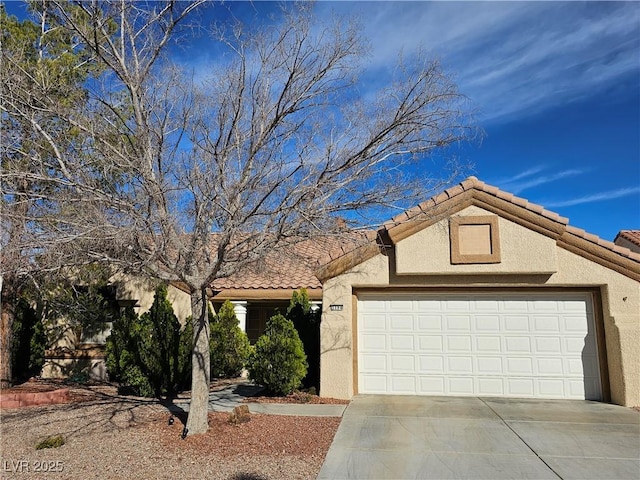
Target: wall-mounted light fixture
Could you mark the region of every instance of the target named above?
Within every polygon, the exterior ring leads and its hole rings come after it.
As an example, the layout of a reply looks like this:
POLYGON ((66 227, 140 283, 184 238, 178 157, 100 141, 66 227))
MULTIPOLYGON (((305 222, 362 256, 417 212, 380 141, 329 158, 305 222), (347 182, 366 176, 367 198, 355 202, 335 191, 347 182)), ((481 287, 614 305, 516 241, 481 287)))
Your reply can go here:
POLYGON ((330 305, 330 310, 333 311, 342 311, 343 309, 343 305, 341 304, 334 304, 330 305))

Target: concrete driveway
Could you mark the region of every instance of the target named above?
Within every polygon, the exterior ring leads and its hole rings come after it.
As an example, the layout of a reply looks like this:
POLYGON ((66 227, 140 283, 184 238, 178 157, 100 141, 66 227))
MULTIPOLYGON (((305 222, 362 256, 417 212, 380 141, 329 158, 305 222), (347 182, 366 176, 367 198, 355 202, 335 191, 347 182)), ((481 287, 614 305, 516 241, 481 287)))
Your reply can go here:
POLYGON ((528 479, 640 479, 640 413, 624 407, 588 401, 453 397, 377 396, 356 396, 347 409, 319 475, 317 479, 528 479))

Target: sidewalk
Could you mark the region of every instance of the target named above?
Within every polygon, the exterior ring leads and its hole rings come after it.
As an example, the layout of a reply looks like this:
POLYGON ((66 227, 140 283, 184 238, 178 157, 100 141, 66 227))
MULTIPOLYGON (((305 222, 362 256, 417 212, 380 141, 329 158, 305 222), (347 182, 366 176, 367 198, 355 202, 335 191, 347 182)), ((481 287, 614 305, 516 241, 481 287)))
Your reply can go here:
MULTIPOLYGON (((209 410, 215 412, 229 412, 239 405, 248 405, 250 413, 278 415, 305 416, 324 416, 341 417, 348 405, 342 404, 305 404, 283 403, 261 403, 243 402, 246 398, 254 396, 264 388, 248 382, 235 385, 231 385, 219 391, 210 392, 209 399, 209 410)), ((178 399, 171 408, 172 411, 179 411, 188 412, 189 408, 189 400, 178 399)))

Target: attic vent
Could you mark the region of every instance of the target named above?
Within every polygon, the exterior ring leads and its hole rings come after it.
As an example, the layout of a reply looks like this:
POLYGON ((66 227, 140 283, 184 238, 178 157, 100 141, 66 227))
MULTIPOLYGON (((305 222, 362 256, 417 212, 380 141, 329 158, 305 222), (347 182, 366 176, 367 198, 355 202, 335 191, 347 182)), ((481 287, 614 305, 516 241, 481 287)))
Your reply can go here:
POLYGON ((450 218, 450 238, 451 264, 477 264, 500 263, 500 248, 498 224, 498 216, 477 216, 463 217, 459 216, 450 218))

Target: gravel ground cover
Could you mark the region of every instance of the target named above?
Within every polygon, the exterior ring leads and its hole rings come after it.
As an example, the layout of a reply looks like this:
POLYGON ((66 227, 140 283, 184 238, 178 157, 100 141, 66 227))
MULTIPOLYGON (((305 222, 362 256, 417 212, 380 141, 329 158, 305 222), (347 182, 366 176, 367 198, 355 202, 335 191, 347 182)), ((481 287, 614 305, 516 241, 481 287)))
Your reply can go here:
POLYGON ((338 417, 309 417, 252 415, 249 422, 236 425, 229 424, 227 413, 210 413, 210 431, 203 435, 181 438, 182 422, 178 417, 172 425, 168 424, 169 415, 165 406, 154 400, 114 395, 113 390, 105 386, 98 386, 91 389, 71 389, 75 399, 72 403, 6 410, 1 413, 0 424, 2 458, 0 466, 0 479, 128 479, 220 479, 243 480, 310 479, 316 478, 340 422, 338 417), (66 444, 58 448, 36 450, 35 445, 40 441, 53 435, 63 435, 66 444))

